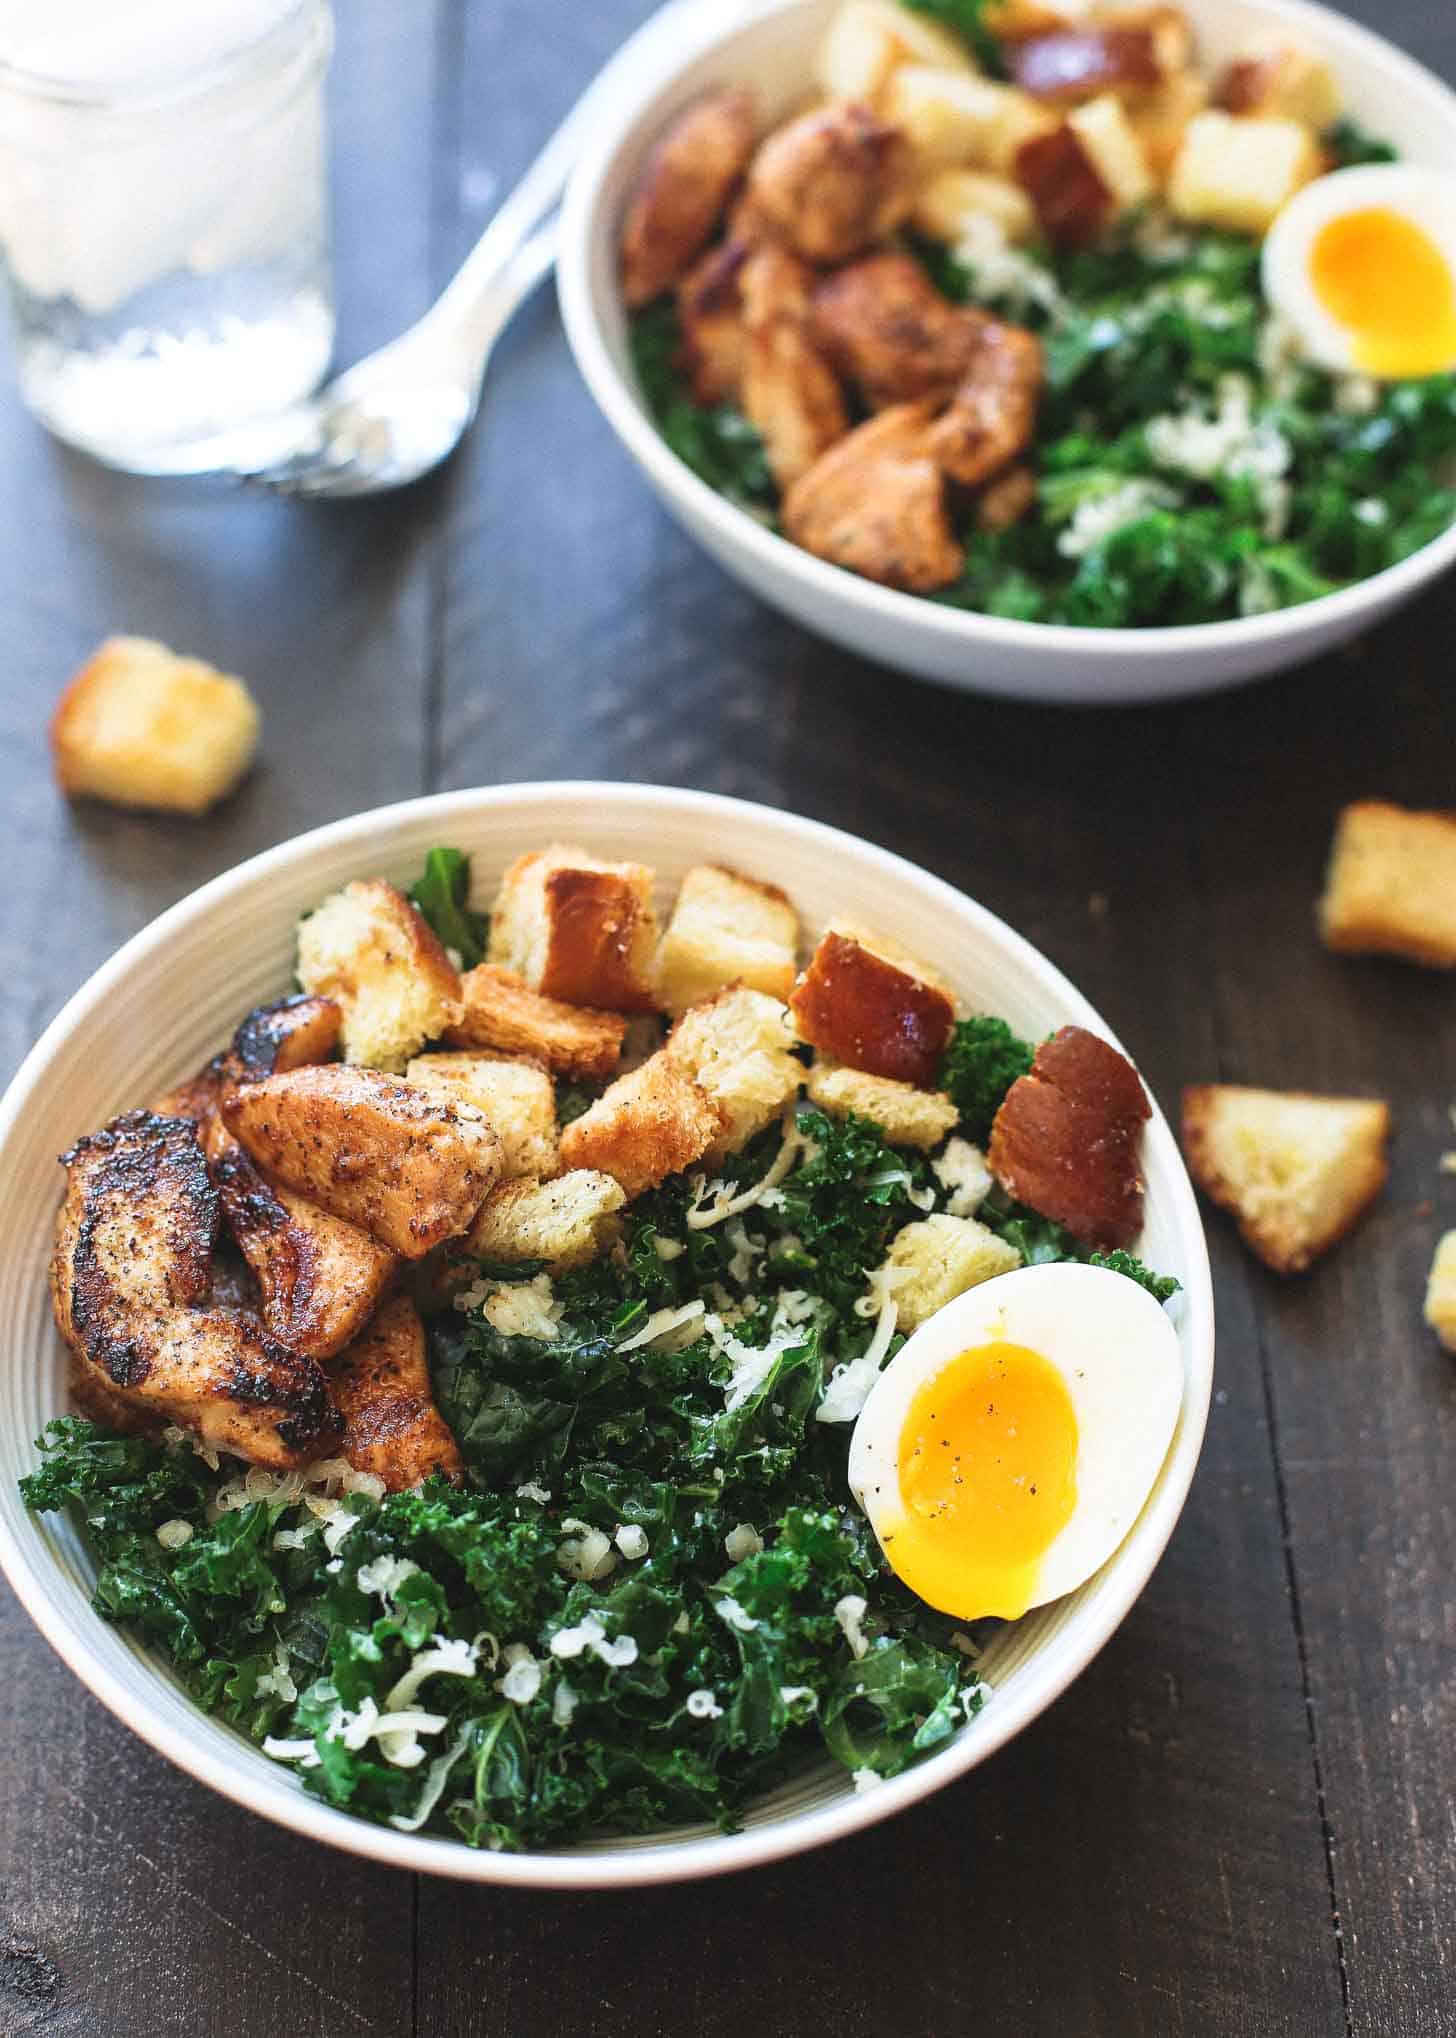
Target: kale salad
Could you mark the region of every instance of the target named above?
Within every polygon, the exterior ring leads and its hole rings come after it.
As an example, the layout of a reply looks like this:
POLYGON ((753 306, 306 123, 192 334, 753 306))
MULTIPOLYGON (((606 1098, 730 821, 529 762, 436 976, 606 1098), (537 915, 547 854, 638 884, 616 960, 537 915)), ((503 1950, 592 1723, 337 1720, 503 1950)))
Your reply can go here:
MULTIPOLYGON (((553 1279, 544 1261, 472 1262, 427 1303, 429 1388, 458 1448, 459 1470, 397 1491, 337 1453, 285 1470, 212 1449, 183 1423, 141 1435, 74 1414, 50 1422, 23 1496, 37 1513, 68 1511, 96 1560, 95 1610, 153 1647, 200 1706, 259 1745, 323 1802, 397 1829, 514 1851, 703 1821, 733 1831, 748 1801, 827 1755, 867 1790, 943 1745, 983 1703, 976 1634, 917 1599, 891 1573, 845 1482, 850 1423, 820 1418, 833 1384, 870 1354, 871 1371, 901 1348, 875 1305, 874 1274, 904 1226, 966 1203, 969 1157, 1034 1054, 1001 1020, 958 1020, 935 1074, 955 1130, 932 1151, 893 1144, 864 1116, 821 1112, 800 1095, 723 1164, 679 1170, 627 1203, 613 1249, 553 1279)), ((1027 1265, 1074 1260, 1110 1267, 1164 1302, 1177 1288, 1125 1251, 1099 1253, 984 1178, 976 1194, 979 1221, 1027 1265)), ((485 920, 469 912, 466 860, 441 850, 411 895, 423 917, 467 968, 483 954, 485 920)), ((560 1122, 578 1121, 604 1085, 557 1077, 560 1122)))
MULTIPOLYGON (((1059 29, 1055 10, 969 0, 910 0, 905 84, 827 38, 817 77, 831 104, 754 143, 720 240, 656 294, 631 241, 651 224, 651 187, 628 222, 623 261, 636 379, 662 437, 691 471, 765 525, 831 562, 942 604, 1024 622, 1112 628, 1199 624, 1266 613, 1319 598, 1406 560, 1456 522, 1456 372, 1382 380, 1318 366, 1264 292, 1263 229, 1302 180, 1345 167, 1393 162, 1394 151, 1338 113, 1333 83, 1314 52, 1264 49, 1209 81, 1196 72, 1190 34, 1177 46, 1175 10, 1083 10, 1059 29), (906 137, 928 167, 916 202, 893 206, 835 247, 809 199, 816 138, 885 155, 906 137), (953 319, 969 310, 1030 339, 1022 389, 1009 391, 985 324, 952 349, 953 319), (980 70, 937 96, 926 33, 957 36, 980 70), (1292 151, 1284 184, 1238 156, 1245 146, 1292 151), (946 400, 957 373, 965 377, 938 421, 916 407, 946 400), (797 284, 782 275, 784 247, 801 264, 797 284), (864 85, 866 105, 833 104, 864 85), (944 141, 963 122, 961 155, 944 141)), ((657 181, 691 139, 685 122, 664 143, 657 181)))

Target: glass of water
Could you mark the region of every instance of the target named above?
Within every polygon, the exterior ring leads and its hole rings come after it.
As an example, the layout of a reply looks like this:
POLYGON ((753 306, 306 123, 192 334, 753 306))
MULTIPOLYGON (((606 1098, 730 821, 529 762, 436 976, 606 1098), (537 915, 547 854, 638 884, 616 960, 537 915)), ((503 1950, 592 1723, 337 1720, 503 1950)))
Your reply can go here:
POLYGON ((55 434, 113 466, 140 473, 186 473, 206 468, 217 436, 297 400, 318 385, 329 362, 334 332, 322 86, 333 39, 327 0, 0 0, 0 274, 9 303, 21 390, 32 409, 55 434))

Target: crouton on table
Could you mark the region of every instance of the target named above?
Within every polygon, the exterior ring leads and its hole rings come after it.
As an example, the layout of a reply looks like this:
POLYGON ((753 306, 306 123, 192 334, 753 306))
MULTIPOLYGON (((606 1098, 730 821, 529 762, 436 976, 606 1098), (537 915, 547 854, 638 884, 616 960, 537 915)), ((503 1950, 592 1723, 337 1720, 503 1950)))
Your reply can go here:
POLYGON ((1067 1227, 1078 1240, 1095 1247, 1127 1248, 1141 1230, 1144 1188, 1140 1162, 1141 1135, 1152 1110, 1137 1072, 1119 1050, 1086 1029, 1067 1025, 1038 1047, 1030 1071, 1012 1084, 993 1121, 988 1157, 991 1173, 1012 1197, 1067 1227))
POLYGON ((449 1047, 492 1050, 538 1059, 555 1074, 587 1081, 601 1080, 616 1071, 628 1022, 620 1014, 576 1006, 531 990, 516 972, 486 962, 467 973, 461 980, 462 1012, 459 1021, 446 1029, 444 1038, 449 1047))
POLYGON ((877 1123, 889 1143, 929 1150, 946 1137, 958 1120, 958 1110, 947 1095, 843 1066, 831 1060, 818 1059, 804 1075, 808 1100, 829 1116, 844 1117, 852 1113, 877 1123))
POLYGON ((616 1079, 588 1110, 562 1129, 560 1148, 563 1169, 595 1169, 612 1176, 632 1198, 703 1157, 726 1130, 727 1115, 665 1047, 632 1071, 616 1079))
POLYGON ((413 1058, 405 1072, 406 1081, 452 1101, 463 1101, 479 1110, 500 1139, 502 1151, 502 1179, 549 1176, 556 1171, 558 1142, 554 1083, 543 1066, 528 1060, 494 1058, 463 1053, 437 1053, 413 1058))
POLYGON ((794 1035, 786 1006, 781 1000, 744 986, 737 986, 690 1008, 675 1026, 664 1049, 717 1105, 723 1116, 723 1129, 705 1153, 713 1161, 739 1150, 751 1137, 780 1115, 786 1103, 796 1096, 805 1070, 793 1051, 794 1035))
POLYGON ((789 1000, 799 1037, 849 1067, 929 1088, 934 1085, 954 1021, 954 1002, 933 971, 885 938, 842 920, 826 932, 789 1000))
POLYGON ((797 963, 798 915, 785 893, 776 887, 720 865, 696 865, 685 873, 657 955, 656 979, 659 1002, 674 1015, 736 982, 783 1000, 791 990, 797 963))
POLYGON ((343 1011, 341 1038, 345 1060, 398 1073, 427 1041, 438 1037, 459 1020, 463 1010, 459 974, 424 917, 400 891, 383 879, 356 880, 326 899, 298 925, 297 976, 304 989, 333 999, 343 1011))
POLYGON ((614 1243, 621 1229, 616 1214, 627 1200, 623 1188, 610 1174, 579 1168, 544 1181, 520 1179, 502 1183, 489 1193, 465 1242, 469 1252, 479 1259, 509 1263, 545 1259, 554 1273, 587 1264, 614 1243))
POLYGON ((259 710, 245 684, 199 660, 180 656, 157 641, 119 635, 106 641, 67 686, 54 715, 50 730, 56 779, 66 794, 88 795, 123 807, 177 811, 197 817, 217 803, 239 783, 254 759, 260 726, 259 710))
POLYGON ((1206 1084, 1184 1090, 1182 1128, 1184 1150, 1195 1179, 1214 1202, 1233 1212, 1246 1243, 1277 1273, 1301 1272, 1343 1237, 1377 1197, 1386 1180, 1390 1113, 1383 1101, 1206 1084))
POLYGON ((1429 1274, 1424 1307, 1424 1320, 1436 1333, 1446 1350, 1456 1352, 1456 1229, 1444 1234, 1438 1243, 1429 1274))
POLYGON ((488 961, 518 974, 532 990, 571 1004, 628 1012, 654 1009, 652 970, 658 933, 652 900, 653 872, 641 864, 603 861, 574 846, 555 844, 519 857, 505 872, 492 914, 488 961))
POLYGON ((962 1292, 1021 1265, 1019 1251, 974 1219, 938 1213, 908 1224, 894 1236, 885 1264, 902 1275, 889 1289, 897 1304, 897 1329, 912 1330, 962 1292))
POLYGON ((1348 805, 1339 816, 1319 915, 1322 938, 1329 948, 1346 953, 1386 953, 1435 967, 1456 968, 1456 814, 1411 811, 1379 800, 1348 805))

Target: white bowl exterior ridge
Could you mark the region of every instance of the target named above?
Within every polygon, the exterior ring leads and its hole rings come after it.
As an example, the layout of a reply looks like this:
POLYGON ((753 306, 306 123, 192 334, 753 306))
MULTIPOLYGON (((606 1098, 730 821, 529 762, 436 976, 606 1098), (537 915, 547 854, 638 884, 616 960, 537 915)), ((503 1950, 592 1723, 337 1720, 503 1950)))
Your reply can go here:
MULTIPOLYGON (((839 0, 743 0, 737 5, 668 8, 643 31, 632 83, 586 152, 567 192, 558 278, 568 338, 590 393, 666 508, 729 571, 773 605, 858 655, 961 689, 1084 706, 1174 698, 1232 685, 1311 658, 1363 631, 1456 562, 1456 527, 1386 572, 1310 604, 1266 615, 1202 625, 1110 630, 1011 621, 962 610, 881 587, 820 560, 768 531, 697 478, 671 452, 644 408, 632 372, 615 252, 622 213, 641 163, 672 114, 699 93, 722 83, 748 83, 757 90, 766 119, 784 114, 804 95, 812 52, 839 0)), ((1329 59, 1349 113, 1415 163, 1448 171, 1456 160, 1456 94, 1393 45, 1311 0, 1180 0, 1195 26, 1201 66, 1215 69, 1253 31, 1281 25, 1329 59)))
POLYGON ((471 854, 482 900, 514 854, 553 839, 582 839, 598 852, 653 864, 667 893, 688 865, 710 854, 782 883, 801 910, 809 939, 842 909, 934 957, 969 1008, 995 1010, 1032 1037, 1071 1021, 1107 1030, 1072 986, 1024 941, 952 888, 883 850, 789 815, 708 794, 570 782, 472 791, 412 802, 334 825, 267 853, 196 892, 129 942, 66 1006, 26 1061, 0 1106, 0 1195, 8 1218, 0 1256, 0 1309, 10 1358, 0 1382, 0 1563, 32 1616, 81 1679, 140 1736, 213 1788, 293 1829, 393 1865, 472 1880, 550 1887, 618 1886, 725 1872, 828 1841, 910 1804, 984 1759, 1053 1700, 1108 1638, 1145 1583, 1181 1511, 1200 1448, 1211 1385, 1213 1328, 1207 1259, 1195 1201, 1167 1122, 1157 1112, 1146 1133, 1147 1259, 1183 1281, 1179 1327, 1187 1387, 1174 1444, 1141 1518, 1112 1561, 1083 1590, 999 1632, 982 1666, 995 1691, 982 1716, 922 1765, 862 1796, 828 1759, 751 1808, 740 1836, 695 1830, 526 1855, 493 1854, 368 1824, 304 1795, 294 1775, 198 1709, 149 1652, 89 1609, 92 1565, 68 1523, 26 1514, 15 1481, 38 1462, 32 1439, 65 1405, 63 1349, 52 1325, 45 1275, 61 1181, 55 1157, 74 1138, 189 1072, 224 1044, 244 1011, 289 989, 295 917, 351 877, 376 873, 408 881, 432 845, 454 842, 471 854))

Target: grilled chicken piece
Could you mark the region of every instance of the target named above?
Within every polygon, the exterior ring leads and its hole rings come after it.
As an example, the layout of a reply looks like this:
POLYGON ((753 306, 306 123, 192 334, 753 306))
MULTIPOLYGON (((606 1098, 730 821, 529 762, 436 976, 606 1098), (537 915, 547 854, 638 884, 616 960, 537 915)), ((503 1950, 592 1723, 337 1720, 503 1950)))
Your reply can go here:
POLYGON ((977 501, 975 515, 977 527, 982 530, 996 532, 1010 529, 1028 513, 1036 501, 1038 489, 1035 472, 1028 466, 1016 466, 1007 470, 984 488, 977 501))
POLYGON ((749 169, 748 196, 754 211, 769 230, 805 259, 825 266, 850 260, 876 242, 903 217, 911 201, 912 158, 907 136, 861 104, 838 104, 808 112, 775 131, 758 150, 749 169))
POLYGON ((741 89, 701 97, 676 118, 653 150, 627 210, 621 241, 622 288, 628 307, 637 308, 649 303, 677 281, 706 245, 748 163, 755 141, 755 108, 752 94, 741 89))
POLYGON ((1066 1026, 1039 1045, 1030 1072, 1012 1084, 993 1122, 987 1157, 992 1174, 1014 1199, 1065 1225, 1080 1242, 1103 1248, 1129 1247, 1141 1229, 1144 1191, 1140 1162, 1142 1130, 1152 1111, 1140 1079, 1127 1058, 1100 1037, 1078 1026, 1066 1026))
POLYGON ((744 412, 763 438, 767 459, 780 490, 788 490, 850 427, 839 382, 813 340, 810 327, 813 273, 809 266, 777 246, 766 245, 753 253, 742 269, 740 285, 746 340, 741 395, 744 412))
POLYGON ((906 254, 888 252, 869 255, 822 280, 814 293, 812 330, 817 344, 833 366, 857 386, 871 409, 933 395, 947 400, 968 371, 984 327, 993 322, 985 312, 953 306, 933 285, 921 264, 906 254))
POLYGON ((501 1170, 501 1143, 480 1112, 465 1104, 453 1105, 381 1072, 351 1065, 331 1064, 296 1069, 230 1089, 218 1106, 224 1125, 269 1175, 332 1214, 366 1230, 378 1242, 412 1260, 467 1229, 501 1170))
POLYGON ((928 436, 927 450, 950 479, 965 487, 976 487, 1006 469, 1031 443, 1044 371, 1042 345, 1033 333, 992 318, 982 328, 966 375, 946 411, 928 436))
POLYGON ((947 515, 943 475, 927 451, 936 404, 928 399, 885 409, 834 446, 790 489, 783 506, 784 534, 810 552, 891 587, 922 593, 950 584, 961 572, 965 560, 947 515))
POLYGON ((457 1478, 463 1468, 455 1439, 434 1403, 427 1361, 425 1332, 415 1305, 402 1293, 385 1303, 366 1330, 329 1367, 329 1377, 344 1423, 342 1454, 354 1470, 376 1474, 392 1492, 409 1488, 436 1471, 457 1478))
POLYGON ((681 342, 680 367, 689 379, 695 402, 706 407, 739 399, 747 357, 747 331, 743 320, 740 275, 752 251, 747 241, 731 238, 709 249, 692 267, 677 286, 676 300, 681 342))
POLYGON ((341 1009, 332 999, 304 994, 253 1009, 238 1028, 228 1052, 213 1058, 199 1072, 159 1098, 151 1107, 157 1115, 186 1117, 200 1124, 213 1112, 224 1084, 257 1079, 284 1070, 328 1060, 337 1048, 342 1019, 341 1009))
POLYGON ((332 1215, 282 1185, 272 1183, 214 1113, 202 1133, 210 1174, 230 1229, 257 1281, 261 1319, 269 1333, 297 1352, 319 1361, 335 1355, 360 1333, 400 1267, 399 1257, 357 1226, 332 1215))
POLYGON ((244 1313, 213 1301, 213 1250, 219 1207, 193 1123, 140 1111, 121 1116, 62 1156, 70 1179, 59 1216, 51 1279, 56 1324, 74 1353, 73 1382, 80 1405, 131 1428, 154 1430, 173 1422, 192 1430, 208 1444, 278 1468, 303 1464, 333 1443, 340 1424, 319 1366, 281 1345, 244 1313))

